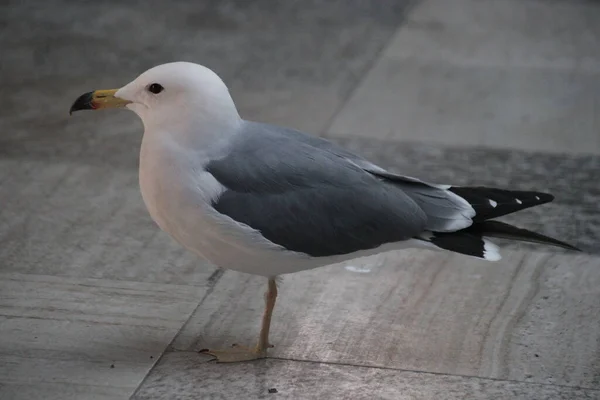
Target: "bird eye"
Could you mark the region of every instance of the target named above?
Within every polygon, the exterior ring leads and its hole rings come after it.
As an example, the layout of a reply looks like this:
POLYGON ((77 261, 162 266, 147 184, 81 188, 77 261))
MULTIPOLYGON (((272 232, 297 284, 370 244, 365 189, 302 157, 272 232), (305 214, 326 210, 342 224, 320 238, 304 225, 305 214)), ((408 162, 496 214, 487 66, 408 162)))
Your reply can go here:
POLYGON ((156 94, 157 94, 163 91, 164 89, 165 88, 161 85, 157 83, 152 83, 152 84, 148 86, 148 89, 151 93, 156 94))

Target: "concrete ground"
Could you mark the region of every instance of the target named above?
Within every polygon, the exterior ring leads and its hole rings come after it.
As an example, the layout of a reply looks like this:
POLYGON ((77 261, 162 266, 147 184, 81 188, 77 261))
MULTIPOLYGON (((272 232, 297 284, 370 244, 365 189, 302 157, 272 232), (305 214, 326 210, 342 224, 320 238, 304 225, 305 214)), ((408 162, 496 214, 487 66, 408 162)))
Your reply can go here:
POLYGON ((0 75, 3 81, 0 109, 0 399, 98 399, 596 399, 600 398, 600 125, 600 4, 592 1, 542 0, 487 0, 269 1, 73 2, 4 1, 0 6, 0 75), (261 278, 216 270, 183 250, 152 223, 141 201, 137 180, 137 162, 142 126, 134 115, 125 111, 68 115, 68 107, 79 94, 92 89, 119 87, 152 65, 175 60, 195 61, 215 69, 229 85, 243 117, 299 128, 326 136, 386 167, 440 183, 496 185, 547 190, 557 195, 555 202, 505 219, 574 243, 585 251, 577 254, 533 246, 509 245, 501 263, 488 263, 457 255, 414 250, 392 253, 288 276, 283 281, 273 323, 270 359, 233 365, 211 363, 196 351, 235 342, 251 344, 257 335, 265 283, 261 278))

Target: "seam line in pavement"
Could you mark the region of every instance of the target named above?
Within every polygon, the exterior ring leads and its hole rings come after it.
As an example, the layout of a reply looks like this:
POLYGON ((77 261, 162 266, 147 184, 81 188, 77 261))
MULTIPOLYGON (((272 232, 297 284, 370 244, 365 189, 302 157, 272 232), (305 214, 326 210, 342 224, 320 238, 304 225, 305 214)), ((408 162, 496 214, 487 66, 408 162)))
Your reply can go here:
MULTIPOLYGON (((456 374, 439 372, 405 368, 390 367, 386 366, 363 365, 354 363, 350 363, 330 361, 309 360, 280 357, 274 357, 268 356, 266 359, 248 362, 259 362, 267 360, 318 364, 374 369, 422 374, 426 374, 438 376, 443 376, 475 379, 498 382, 504 382, 521 384, 536 385, 546 387, 554 387, 558 388, 586 390, 596 392, 600 392, 600 388, 573 385, 547 383, 531 381, 525 381, 514 379, 509 379, 490 377, 475 375, 456 374)), ((173 353, 188 353, 197 354, 197 351, 179 350, 173 353)), ((208 360, 206 364, 213 364, 212 360, 208 360)), ((148 373, 144 379, 145 380, 150 373, 148 373)), ((138 386, 136 393, 139 388, 138 386)))
POLYGON ((181 333, 189 323, 198 309, 203 303, 212 293, 215 287, 225 272, 223 269, 217 268, 207 280, 207 285, 208 287, 205 294, 200 300, 187 319, 164 349, 159 357, 157 357, 154 363, 140 382, 135 388, 130 397, 130 399, 134 397, 140 388, 141 388, 157 365, 159 364, 167 352, 173 351, 173 344, 179 337, 181 333))
POLYGON ((378 62, 382 59, 385 52, 391 44, 398 31, 405 25, 409 18, 408 18, 416 6, 423 1, 428 1, 426 0, 412 0, 407 4, 402 18, 396 27, 390 34, 386 41, 376 53, 372 60, 368 62, 363 70, 357 78, 352 88, 351 88, 327 121, 321 130, 320 135, 324 137, 328 137, 328 132, 338 115, 345 107, 354 94, 378 62))
POLYGON ((301 362, 308 363, 314 363, 330 365, 354 367, 387 370, 403 372, 408 372, 420 374, 429 374, 439 376, 447 376, 463 378, 472 378, 491 381, 515 383, 523 384, 536 385, 548 387, 555 387, 586 390, 600 392, 600 388, 580 386, 574 386, 562 384, 557 384, 537 382, 524 381, 513 379, 508 379, 489 377, 474 375, 454 374, 431 371, 412 369, 381 366, 363 365, 359 364, 329 361, 306 360, 280 357, 269 357, 266 359, 281 361, 301 362))

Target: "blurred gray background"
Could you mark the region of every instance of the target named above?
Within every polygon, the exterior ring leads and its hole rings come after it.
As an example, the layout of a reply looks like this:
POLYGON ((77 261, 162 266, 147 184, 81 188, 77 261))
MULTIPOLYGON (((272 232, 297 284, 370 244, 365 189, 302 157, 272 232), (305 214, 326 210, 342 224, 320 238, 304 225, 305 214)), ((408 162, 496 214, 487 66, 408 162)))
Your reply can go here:
POLYGON ((234 398, 600 398, 600 245, 600 3, 592 1, 543 0, 213 1, 6 1, 0 2, 0 273, 0 399, 234 398), (142 205, 136 176, 142 127, 136 116, 126 111, 68 114, 69 105, 84 91, 121 87, 151 66, 180 59, 209 66, 225 80, 244 118, 284 125, 326 137, 394 171, 441 183, 489 185, 549 191, 557 197, 554 203, 506 217, 506 221, 571 242, 585 251, 578 255, 532 246, 507 244, 507 257, 497 265, 453 255, 414 251, 393 253, 284 278, 273 326, 273 359, 228 367, 211 363, 194 352, 201 348, 253 340, 260 320, 262 279, 216 270, 183 250, 153 224, 142 205))

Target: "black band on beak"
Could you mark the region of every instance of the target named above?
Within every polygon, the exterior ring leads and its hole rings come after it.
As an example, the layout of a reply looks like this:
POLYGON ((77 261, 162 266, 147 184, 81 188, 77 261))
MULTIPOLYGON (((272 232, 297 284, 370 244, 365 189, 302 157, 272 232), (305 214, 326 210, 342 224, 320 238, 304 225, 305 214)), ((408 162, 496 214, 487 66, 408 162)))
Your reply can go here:
POLYGON ((70 109, 70 116, 74 111, 85 110, 90 110, 95 108, 92 103, 93 97, 93 93, 95 92, 87 92, 77 98, 73 104, 70 109))

